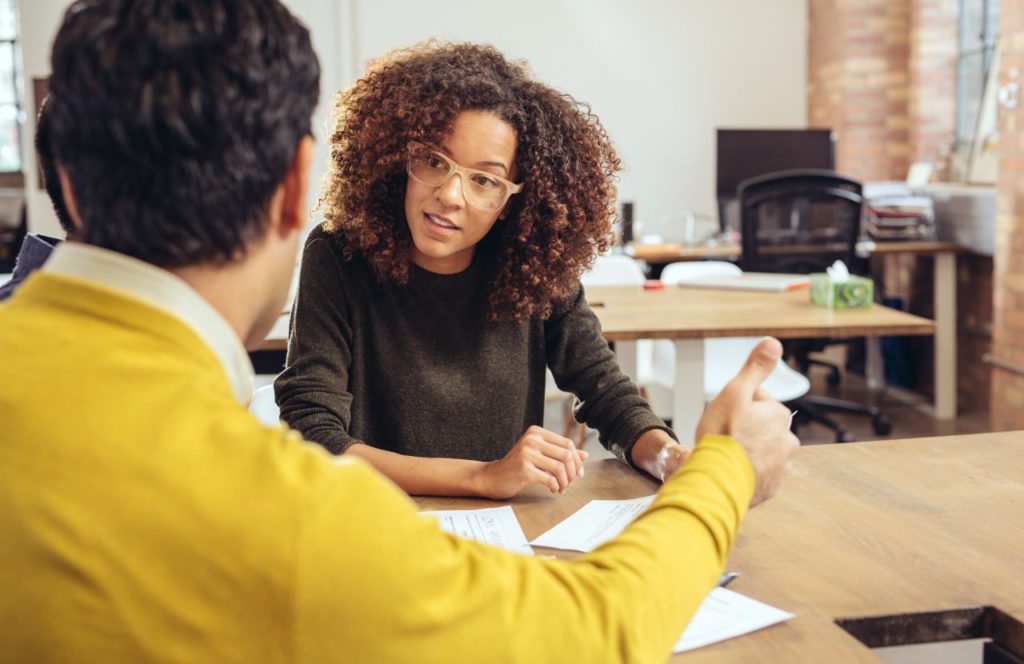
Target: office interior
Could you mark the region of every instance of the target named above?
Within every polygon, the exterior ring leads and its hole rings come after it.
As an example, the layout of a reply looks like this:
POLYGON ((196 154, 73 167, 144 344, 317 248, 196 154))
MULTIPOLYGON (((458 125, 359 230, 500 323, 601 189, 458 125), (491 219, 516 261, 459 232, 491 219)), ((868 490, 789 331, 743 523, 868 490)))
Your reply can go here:
MULTIPOLYGON (((370 61, 393 48, 430 38, 490 42, 514 58, 525 59, 540 78, 590 104, 618 148, 625 167, 619 182, 620 202, 632 206, 634 242, 690 244, 721 241, 716 174, 719 129, 828 130, 834 137, 834 170, 864 183, 904 180, 914 163, 932 167, 927 189, 938 198, 969 201, 972 213, 936 219, 937 239, 963 243, 957 258, 957 419, 939 424, 918 413, 895 425, 894 437, 1024 428, 1024 244, 1024 135, 1018 98, 1024 60, 1024 0, 915 0, 844 2, 836 0, 738 0, 664 3, 648 0, 633 3, 525 0, 499 11, 493 4, 446 0, 424 3, 407 0, 286 0, 286 4, 310 27, 323 69, 321 102, 314 120, 318 141, 314 180, 325 171, 329 114, 333 92, 350 84, 370 61)), ((8 71, 0 73, 7 146, 1 147, 0 232, 6 240, 3 256, 10 257, 23 209, 30 231, 59 235, 59 227, 39 183, 31 148, 35 105, 48 73, 48 48, 67 0, 3 0, 0 46, 7 45, 8 71)), ((877 292, 910 312, 929 318, 933 315, 932 256, 895 255, 872 259, 877 292)), ((901 411, 906 401, 928 402, 934 390, 930 338, 902 344, 896 352, 913 368, 904 391, 867 391, 854 372, 841 388, 901 411)), ((811 433, 811 442, 830 442, 827 432, 811 433)), ((857 428, 859 439, 873 437, 869 426, 857 428)), ((815 389, 828 389, 823 375, 815 379, 815 389)))

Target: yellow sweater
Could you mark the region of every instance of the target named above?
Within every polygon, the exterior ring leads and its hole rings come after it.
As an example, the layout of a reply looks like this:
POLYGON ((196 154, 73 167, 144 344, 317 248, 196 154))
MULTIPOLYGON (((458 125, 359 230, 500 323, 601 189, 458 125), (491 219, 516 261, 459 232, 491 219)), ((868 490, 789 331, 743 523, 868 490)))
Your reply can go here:
POLYGON ((9 661, 350 662, 567 662, 662 661, 721 571, 753 490, 753 473, 740 447, 728 437, 703 439, 685 468, 667 483, 652 506, 621 537, 572 563, 523 557, 445 534, 401 492, 359 460, 334 459, 283 428, 264 428, 235 401, 222 364, 192 329, 174 317, 139 301, 81 280, 45 274, 32 278, 0 312, 0 517, 0 651, 9 661))

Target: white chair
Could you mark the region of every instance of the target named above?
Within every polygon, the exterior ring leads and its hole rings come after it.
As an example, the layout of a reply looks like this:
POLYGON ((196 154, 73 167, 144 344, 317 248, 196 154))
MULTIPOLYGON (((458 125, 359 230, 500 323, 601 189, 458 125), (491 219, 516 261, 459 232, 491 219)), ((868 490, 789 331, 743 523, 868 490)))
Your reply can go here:
MULTIPOLYGON (((736 337, 708 339, 704 344, 704 358, 705 370, 704 393, 705 401, 711 401, 738 372, 749 354, 760 338, 736 337)), ((643 378, 652 407, 661 417, 672 412, 672 387, 674 383, 675 347, 671 341, 659 340, 654 342, 650 370, 643 378)), ((739 267, 731 263, 720 261, 675 262, 666 266, 661 274, 661 281, 667 286, 676 286, 685 282, 705 277, 738 275, 742 273, 739 267)), ((761 387, 775 399, 782 402, 793 400, 807 393, 810 388, 809 380, 802 374, 791 368, 780 359, 776 368, 761 387)))
POLYGON ((279 408, 276 403, 273 384, 269 384, 257 389, 249 405, 249 411, 253 413, 263 424, 270 426, 277 426, 280 422, 280 413, 279 408))
POLYGON ((581 276, 581 281, 584 287, 601 286, 628 286, 633 285, 642 286, 646 279, 641 264, 631 257, 624 255, 604 255, 598 256, 590 270, 581 276))

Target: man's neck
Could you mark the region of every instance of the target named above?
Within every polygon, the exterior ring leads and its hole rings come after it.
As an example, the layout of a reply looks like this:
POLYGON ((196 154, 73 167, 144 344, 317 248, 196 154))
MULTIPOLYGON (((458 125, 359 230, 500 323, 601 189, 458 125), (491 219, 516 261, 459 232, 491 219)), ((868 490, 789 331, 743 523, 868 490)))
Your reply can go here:
POLYGON ((249 347, 255 321, 257 317, 254 306, 259 300, 250 293, 251 284, 244 279, 246 271, 245 262, 218 266, 201 265, 170 269, 169 271, 187 283, 217 311, 228 323, 245 345, 249 347))

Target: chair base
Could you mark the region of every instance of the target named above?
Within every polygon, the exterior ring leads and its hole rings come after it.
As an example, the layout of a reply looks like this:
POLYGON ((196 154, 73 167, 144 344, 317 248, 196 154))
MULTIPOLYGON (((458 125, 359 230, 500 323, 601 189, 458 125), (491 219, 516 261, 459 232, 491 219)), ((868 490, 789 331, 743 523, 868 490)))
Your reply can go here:
POLYGON ((827 411, 833 411, 865 415, 871 418, 872 431, 877 435, 882 436, 890 435, 892 426, 891 422, 877 407, 864 405, 849 401, 814 395, 806 395, 787 404, 798 413, 794 419, 794 432, 800 425, 809 421, 818 423, 833 431, 836 443, 854 442, 856 439, 844 426, 834 419, 828 416, 827 411))

